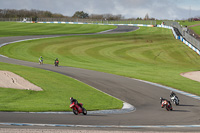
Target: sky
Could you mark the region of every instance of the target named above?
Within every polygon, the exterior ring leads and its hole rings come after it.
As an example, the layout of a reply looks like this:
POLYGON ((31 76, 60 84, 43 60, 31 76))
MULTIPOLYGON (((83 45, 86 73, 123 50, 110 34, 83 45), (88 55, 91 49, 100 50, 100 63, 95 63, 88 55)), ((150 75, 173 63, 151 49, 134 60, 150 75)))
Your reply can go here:
POLYGON ((83 11, 89 14, 111 14, 116 15, 120 14, 126 18, 135 18, 139 17, 144 18, 147 13, 151 19, 152 17, 158 19, 168 19, 172 20, 179 19, 187 19, 187 18, 200 16, 200 0, 0 0, 0 9, 25 9, 29 10, 34 9, 47 11, 51 11, 53 13, 58 13, 62 14, 66 16, 73 16, 73 14, 77 11, 83 11))

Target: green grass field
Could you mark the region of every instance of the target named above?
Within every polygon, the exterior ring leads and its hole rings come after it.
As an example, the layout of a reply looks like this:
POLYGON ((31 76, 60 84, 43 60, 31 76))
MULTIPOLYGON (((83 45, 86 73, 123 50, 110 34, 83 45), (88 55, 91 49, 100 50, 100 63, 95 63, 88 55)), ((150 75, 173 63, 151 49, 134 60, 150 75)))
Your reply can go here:
MULTIPOLYGON (((122 101, 119 100, 107 95, 92 88, 84 84, 65 76, 56 73, 28 67, 13 65, 6 64, 4 63, 0 63, 0 70, 4 70, 11 71, 21 76, 44 89, 44 91, 40 92, 29 91, 25 90, 20 90, 4 88, 0 88, 0 110, 3 111, 72 111, 69 108, 69 97, 73 96, 74 97, 81 102, 83 102, 85 107, 89 110, 115 109, 122 108, 122 101), (96 104, 92 106, 91 98, 96 104), (111 101, 108 106, 107 100, 111 101), (104 100, 98 100, 102 98, 104 100), (83 94, 82 96, 78 94, 83 94)), ((0 22, 0 37, 11 36, 39 35, 56 34, 66 34, 93 33, 115 28, 117 27, 115 26, 86 25, 49 24, 32 24, 9 22, 0 22)))
POLYGON ((85 25, 73 24, 75 25, 67 24, 48 24, 30 23, 26 23, 8 22, 0 22, 0 37, 11 36, 18 36, 37 35, 44 35, 63 34, 73 34, 90 33, 94 33, 107 30, 116 28, 116 26, 112 26, 104 25, 103 26, 99 25, 85 25))
POLYGON ((159 28, 150 28, 140 27, 140 30, 129 33, 110 35, 101 35, 79 36, 63 37, 22 42, 9 45, 0 49, 0 53, 10 57, 34 62, 38 61, 39 56, 43 56, 45 63, 51 64, 54 59, 58 57, 60 61, 60 65, 82 68, 105 72, 149 81, 158 83, 192 93, 200 95, 200 83, 180 76, 181 72, 196 71, 200 69, 200 57, 181 42, 175 39, 172 34, 171 30, 159 28))
MULTIPOLYGON (((60 65, 88 69, 110 73, 149 81, 161 84, 198 95, 200 95, 200 83, 180 76, 180 73, 184 72, 200 70, 200 58, 197 54, 182 43, 174 38, 170 29, 155 28, 140 27, 140 29, 136 31, 128 33, 108 35, 95 35, 73 36, 54 38, 34 40, 11 44, 0 48, 0 54, 2 54, 10 57, 34 62, 38 62, 38 58, 43 55, 45 63, 51 64, 55 58, 59 58, 60 62, 60 65)), ((39 72, 43 76, 52 77, 55 73, 33 68, 25 68, 27 69, 26 73, 22 71, 25 67, 10 65, 13 67, 7 68, 7 64, 1 63, 0 68, 15 72, 26 78, 45 89, 44 92, 25 91, 1 88, 0 99, 1 97, 0 106, 1 110, 39 111, 56 110, 62 111, 66 109, 65 104, 69 97, 65 92, 73 93, 73 89, 69 90, 65 90, 61 87, 62 98, 54 103, 56 107, 49 109, 53 100, 48 102, 48 99, 56 98, 60 94, 53 91, 57 87, 52 84, 48 86, 45 85, 49 83, 40 83, 37 78, 38 77, 29 76, 30 72, 39 72), (25 107, 20 106, 16 109, 11 106, 15 104, 22 104, 29 97, 33 97, 37 97, 34 106, 30 105, 28 109, 25 107), (7 97, 11 90, 17 96, 10 95, 7 97), (45 99, 47 103, 38 104, 45 99), (21 73, 17 72, 16 67, 20 69, 21 73), (12 104, 5 107, 5 103, 10 103, 12 104), (45 92, 46 99, 42 96, 45 92), (20 98, 24 96, 21 100, 20 98)), ((122 106, 122 102, 106 95, 94 90, 94 91, 98 96, 94 97, 97 101, 102 95, 113 100, 113 108, 119 108, 122 106), (116 107, 114 103, 118 103, 116 107)), ((83 97, 78 100, 84 103, 88 103, 86 107, 90 109, 108 109, 108 106, 100 106, 103 104, 99 104, 98 107, 88 107, 89 102, 85 98, 89 95, 84 93, 83 97)), ((59 86, 69 86, 69 88, 77 88, 81 89, 83 85, 88 89, 92 89, 82 83, 77 84, 81 87, 73 87, 78 82, 72 79, 71 80, 71 84, 67 83, 64 85, 58 81, 61 85, 59 86)), ((62 80, 66 80, 68 77, 59 74, 55 74, 62 80)), ((48 79, 54 83, 54 79, 48 79)))
POLYGON ((122 108, 122 101, 119 100, 105 94, 81 82, 58 73, 47 71, 35 68, 28 67, 3 63, 0 62, 0 70, 5 70, 13 72, 23 77, 36 85, 41 87, 44 90, 42 91, 20 90, 8 88, 0 88, 0 111, 39 111, 72 111, 69 107, 70 103, 69 97, 73 96, 75 98, 80 102, 84 103, 84 107, 89 110, 116 109, 122 108), (110 101, 109 103, 106 101, 110 101))
POLYGON ((178 21, 180 25, 185 26, 189 26, 193 25, 200 24, 200 21, 190 21, 184 20, 186 21, 178 21))
POLYGON ((192 29, 196 34, 200 35, 200 26, 196 26, 194 27, 190 27, 190 29, 192 29))

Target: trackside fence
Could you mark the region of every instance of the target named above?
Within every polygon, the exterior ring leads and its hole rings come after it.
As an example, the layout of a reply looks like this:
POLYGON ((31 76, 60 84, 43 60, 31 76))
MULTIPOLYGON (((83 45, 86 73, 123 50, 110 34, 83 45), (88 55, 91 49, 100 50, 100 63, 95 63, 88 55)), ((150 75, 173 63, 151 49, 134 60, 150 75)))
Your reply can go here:
MULTIPOLYGON (((89 19, 73 18, 37 18, 35 22, 74 22, 81 23, 79 22, 86 23, 91 23, 95 24, 99 23, 106 24, 139 24, 152 25, 156 25, 156 20, 142 20, 128 19, 114 20, 98 19, 89 19)), ((33 21, 32 18, 0 18, 0 21, 14 21, 29 22, 33 21)))
MULTIPOLYGON (((166 29, 171 29, 175 38, 180 40, 194 51, 199 55, 200 55, 200 50, 197 48, 190 42, 184 38, 185 36, 190 35, 188 34, 184 34, 186 35, 183 37, 181 34, 177 34, 176 27, 174 27, 166 25, 157 25, 157 27, 168 28, 166 29)), ((192 38, 191 34, 190 37, 188 37, 193 39, 195 38, 192 38)))
POLYGON ((17 22, 21 22, 25 21, 23 22, 28 21, 32 21, 32 18, 0 18, 0 21, 9 21, 13 22, 12 21, 14 22, 19 21, 17 22))
POLYGON ((194 47, 199 50, 200 50, 200 42, 199 40, 195 38, 194 33, 193 35, 187 27, 184 27, 180 26, 178 22, 172 21, 164 21, 165 25, 170 26, 176 28, 177 28, 181 35, 180 36, 181 40, 182 39, 181 41, 185 40, 186 41, 192 45, 194 47))
POLYGON ((156 25, 156 20, 140 20, 130 19, 114 20, 97 19, 88 19, 72 18, 37 18, 37 22, 57 22, 55 21, 60 22, 75 22, 90 23, 95 23, 110 24, 141 24, 152 25, 156 25))

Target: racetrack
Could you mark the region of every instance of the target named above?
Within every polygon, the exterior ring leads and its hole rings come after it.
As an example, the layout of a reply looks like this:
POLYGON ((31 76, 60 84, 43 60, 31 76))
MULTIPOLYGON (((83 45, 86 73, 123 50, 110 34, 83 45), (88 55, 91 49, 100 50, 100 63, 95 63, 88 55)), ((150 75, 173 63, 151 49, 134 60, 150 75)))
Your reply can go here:
MULTIPOLYGON (((122 126, 123 129, 127 125, 130 130, 130 126, 147 125, 188 125, 200 125, 200 101, 190 97, 181 94, 177 94, 180 100, 180 106, 173 106, 174 110, 169 112, 164 109, 160 108, 159 97, 169 98, 170 91, 157 86, 156 86, 133 79, 125 77, 99 72, 77 68, 67 67, 62 66, 57 68, 52 65, 38 65, 38 63, 23 61, 7 58, 0 56, 0 61, 13 64, 16 64, 33 67, 44 69, 56 72, 69 76, 85 83, 97 89, 109 94, 122 100, 128 103, 133 105, 136 109, 136 111, 130 113, 122 114, 92 114, 85 116, 78 116, 67 114, 49 114, 27 113, 20 113, 0 112, 0 123, 22 123, 45 124, 52 124, 75 125, 92 125, 96 126, 105 125, 111 125, 122 126)), ((6 37, 0 38, 0 44, 2 44, 19 40, 26 39, 45 37, 51 37, 49 36, 28 36, 24 37, 6 37)), ((134 27, 123 26, 115 30, 101 33, 102 34, 108 34, 120 32, 125 32, 130 31, 138 29, 134 27)), ((175 128, 175 130, 180 131, 185 131, 186 128, 175 128)), ((196 128, 193 130, 199 131, 200 128, 196 128)), ((144 127, 143 130, 151 130, 144 127)), ((113 127, 113 130, 119 130, 117 129, 113 127)), ((189 131, 194 129, 188 129, 189 131)), ((166 128, 170 130, 170 128, 166 128)))

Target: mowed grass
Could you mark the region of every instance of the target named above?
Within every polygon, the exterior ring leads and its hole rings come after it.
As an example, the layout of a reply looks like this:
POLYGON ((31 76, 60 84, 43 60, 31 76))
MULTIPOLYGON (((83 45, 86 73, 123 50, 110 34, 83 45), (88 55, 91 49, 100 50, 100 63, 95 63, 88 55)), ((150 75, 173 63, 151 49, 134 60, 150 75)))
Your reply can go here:
POLYGON ((69 107, 70 103, 69 97, 74 96, 72 97, 76 98, 79 102, 84 103, 84 107, 88 110, 116 109, 122 108, 122 101, 121 101, 99 91, 85 84, 73 79, 63 75, 54 72, 42 70, 40 69, 22 66, 3 63, 0 62, 0 70, 5 70, 13 72, 19 75, 43 89, 43 91, 20 90, 16 89, 6 88, 0 88, 0 111, 26 111, 30 112, 35 111, 72 111, 69 107))
POLYGON ((0 37, 13 36, 18 36, 37 35, 43 35, 68 34, 73 34, 90 33, 94 33, 107 30, 116 28, 116 26, 100 25, 90 25, 68 24, 48 24, 30 23, 11 22, 0 22, 0 37))
POLYGON ((190 27, 190 29, 192 29, 196 34, 200 35, 200 26, 196 26, 194 27, 190 27))
MULTIPOLYGON (((185 21, 179 21, 180 23, 180 25, 187 26, 197 25, 200 24, 200 22, 200 21, 191 21, 193 22, 185 21)), ((198 26, 190 27, 188 28, 192 29, 196 34, 200 35, 200 25, 198 26)))
POLYGON ((61 65, 88 69, 105 72, 124 76, 134 78, 145 80, 161 84, 198 95, 200 95, 200 83, 180 76, 180 73, 200 70, 200 57, 196 53, 181 42, 173 37, 172 30, 160 28, 153 27, 155 28, 140 27, 140 30, 128 33, 121 34, 105 35, 72 36, 46 39, 35 40, 12 44, 5 46, 0 49, 0 54, 15 58, 34 62, 38 62, 39 55, 44 57, 44 63, 52 64, 55 58, 59 58, 61 65))
MULTIPOLYGON (((20 90, 8 88, 0 88, 0 110, 3 111, 72 111, 69 108, 69 97, 73 96, 80 102, 84 103, 84 107, 88 110, 116 109, 122 108, 122 101, 116 99, 103 93, 96 90, 82 83, 68 77, 55 73, 38 69, 21 66, 0 63, 0 70, 4 70, 11 71, 24 77, 24 78, 41 87, 44 91, 39 92, 24 90, 20 90), (95 106, 91 101, 96 103, 95 106), (109 103, 106 101, 110 101, 109 103)), ((114 28, 117 26, 110 26, 88 25, 78 25, 56 24, 32 24, 9 22, 0 22, 0 37, 9 36, 22 36, 29 35, 66 34, 70 34, 89 33, 98 32, 114 28)))
POLYGON ((184 20, 186 21, 178 21, 180 25, 185 26, 189 26, 193 25, 200 24, 200 21, 190 21, 184 20))

